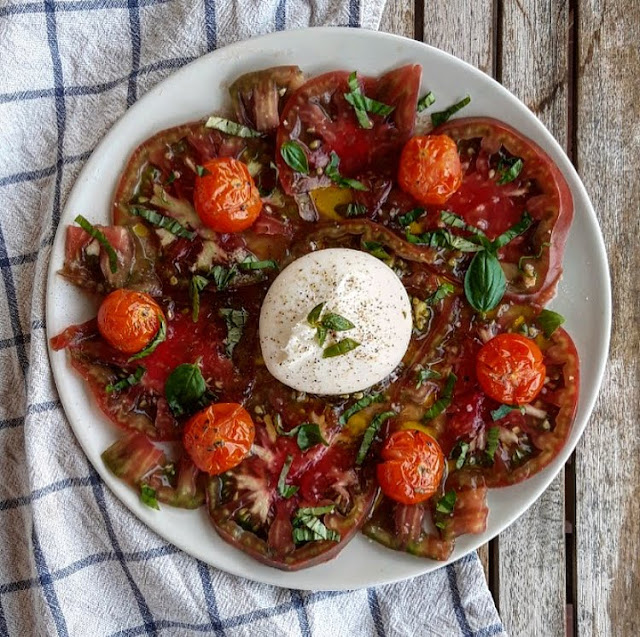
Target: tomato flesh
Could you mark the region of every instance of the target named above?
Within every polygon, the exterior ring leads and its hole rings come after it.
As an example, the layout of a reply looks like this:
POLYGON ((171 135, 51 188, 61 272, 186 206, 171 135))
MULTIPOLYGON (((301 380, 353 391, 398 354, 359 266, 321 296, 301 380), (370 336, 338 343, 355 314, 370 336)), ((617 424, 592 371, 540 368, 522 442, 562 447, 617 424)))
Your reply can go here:
POLYGON ((502 403, 512 405, 523 405, 532 401, 539 393, 543 386, 546 372, 541 351, 533 341, 521 335, 512 333, 498 335, 484 345, 477 355, 476 371, 480 384, 487 395, 502 403))

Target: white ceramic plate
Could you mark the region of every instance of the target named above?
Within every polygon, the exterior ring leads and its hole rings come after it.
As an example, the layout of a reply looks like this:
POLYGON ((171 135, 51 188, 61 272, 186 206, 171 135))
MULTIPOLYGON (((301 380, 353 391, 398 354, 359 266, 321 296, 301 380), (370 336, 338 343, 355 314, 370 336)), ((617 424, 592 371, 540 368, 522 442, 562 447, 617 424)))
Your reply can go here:
MULTIPOLYGON (((545 470, 524 483, 489 492, 490 513, 486 533, 459 537, 450 561, 454 561, 497 535, 530 507, 559 472, 583 433, 598 392, 608 350, 610 327, 610 286, 606 256, 595 213, 580 179, 558 143, 522 103, 487 75, 446 53, 409 39, 363 30, 320 28, 271 34, 213 52, 189 64, 148 92, 116 123, 89 159, 69 196, 55 240, 48 277, 47 330, 51 338, 70 324, 89 319, 96 310, 84 295, 55 273, 63 266, 65 228, 81 212, 95 222, 109 224, 109 203, 120 173, 130 153, 148 137, 162 129, 199 118, 228 107, 227 85, 241 73, 274 65, 297 64, 309 75, 337 69, 354 69, 373 76, 407 63, 420 63, 423 68, 423 91, 433 90, 442 108, 469 94, 472 99, 463 116, 488 115, 504 120, 541 145, 561 168, 572 190, 576 211, 564 258, 565 272, 553 307, 566 317, 566 327, 576 342, 581 361, 581 386, 577 416, 566 447, 545 470)), ((99 454, 121 434, 100 412, 80 378, 70 369, 64 352, 50 352, 50 358, 61 401, 80 444, 107 485, 128 508, 159 535, 190 554, 225 571, 269 584, 302 589, 353 589, 412 577, 438 568, 443 564, 392 551, 359 535, 331 562, 295 573, 286 573, 263 565, 223 542, 209 524, 204 508, 194 512, 163 507, 159 513, 140 504, 138 494, 106 471, 99 454)))

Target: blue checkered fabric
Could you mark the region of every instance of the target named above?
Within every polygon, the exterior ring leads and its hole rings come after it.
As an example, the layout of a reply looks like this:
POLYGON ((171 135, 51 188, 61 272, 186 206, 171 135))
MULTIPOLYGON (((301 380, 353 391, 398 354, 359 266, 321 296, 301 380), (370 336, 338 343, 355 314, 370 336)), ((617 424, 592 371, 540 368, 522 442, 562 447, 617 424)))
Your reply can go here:
POLYGON ((0 344, 0 635, 38 636, 43 635, 286 635, 442 635, 487 636, 504 634, 475 554, 434 573, 400 584, 349 592, 303 592, 262 585, 220 572, 168 545, 137 520, 106 489, 77 444, 59 403, 48 362, 44 321, 45 277, 53 238, 68 191, 96 143, 135 100, 178 67, 216 47, 260 33, 314 24, 377 28, 385 0, 210 0, 0 0, 0 344))

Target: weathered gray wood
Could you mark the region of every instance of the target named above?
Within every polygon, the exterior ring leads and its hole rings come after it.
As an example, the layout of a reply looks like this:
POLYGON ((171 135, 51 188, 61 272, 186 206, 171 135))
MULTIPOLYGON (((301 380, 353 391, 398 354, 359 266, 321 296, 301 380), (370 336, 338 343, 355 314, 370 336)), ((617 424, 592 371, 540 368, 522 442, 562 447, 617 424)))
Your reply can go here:
POLYGON ((424 41, 461 58, 488 73, 492 71, 493 61, 492 28, 493 20, 493 0, 433 0, 424 3, 424 41))
POLYGON ((577 139, 576 144, 578 169, 589 191, 605 237, 613 283, 614 324, 608 369, 596 409, 576 453, 578 572, 578 632, 580 636, 640 635, 640 471, 640 276, 640 181, 637 174, 640 161, 640 65, 638 4, 636 0, 598 1, 583 0, 579 6, 577 139))
POLYGON ((380 30, 386 32, 404 36, 410 38, 414 38, 415 22, 415 9, 413 0, 387 0, 380 26, 380 30))
MULTIPOLYGON (((549 637, 565 634, 566 584, 565 549, 564 477, 562 473, 530 510, 499 537, 499 598, 501 617, 510 635, 542 635, 549 637)), ((568 137, 567 97, 568 61, 567 37, 569 29, 568 3, 564 0, 506 0, 503 4, 500 70, 502 83, 529 106, 565 147, 568 137)))

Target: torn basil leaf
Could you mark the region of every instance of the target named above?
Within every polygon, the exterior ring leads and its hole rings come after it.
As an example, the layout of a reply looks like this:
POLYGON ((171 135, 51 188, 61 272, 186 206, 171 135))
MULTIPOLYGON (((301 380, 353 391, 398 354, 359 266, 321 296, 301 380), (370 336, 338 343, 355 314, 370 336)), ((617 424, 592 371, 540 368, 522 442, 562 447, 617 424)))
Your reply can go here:
POLYGON ((422 208, 415 208, 410 211, 404 214, 397 217, 399 224, 403 227, 407 227, 421 217, 426 211, 422 208))
POLYGON ((465 97, 465 98, 442 111, 435 112, 431 114, 431 120, 434 127, 438 126, 449 120, 453 115, 468 105, 471 101, 470 95, 465 97))
POLYGON ((546 338, 550 338, 553 333, 565 322, 565 318, 560 314, 551 310, 543 309, 536 319, 537 324, 542 330, 546 338))
POLYGON ((322 444, 325 446, 329 446, 328 442, 322 435, 319 425, 316 423, 302 423, 286 433, 281 430, 279 431, 280 435, 291 437, 295 436, 299 448, 304 451, 318 444, 322 444))
POLYGON ((175 416, 180 416, 193 410, 193 408, 202 406, 200 402, 207 392, 207 386, 201 372, 200 367, 196 364, 183 363, 174 368, 165 383, 165 396, 171 410, 175 416))
POLYGON ((217 116, 210 116, 205 124, 205 127, 215 129, 229 135, 244 138, 260 137, 261 133, 239 123, 217 116))
POLYGON ((109 263, 110 271, 115 274, 118 268, 118 262, 117 253, 106 237, 103 232, 94 227, 83 215, 77 215, 75 221, 83 230, 93 238, 98 241, 107 254, 109 263))
POLYGON ((356 463, 359 467, 364 461, 375 436, 384 422, 390 418, 396 416, 396 412, 390 410, 377 414, 372 420, 365 431, 356 459, 356 463))
POLYGON ((455 468, 458 470, 464 466, 470 447, 469 443, 465 441, 459 441, 450 454, 453 459, 457 453, 457 457, 455 463, 455 468))
POLYGON ((289 485, 286 484, 287 476, 293 460, 293 455, 288 455, 282 467, 277 486, 278 492, 281 496, 287 499, 291 497, 299 490, 299 486, 289 485))
POLYGON ((440 415, 451 403, 453 394, 453 390, 458 377, 452 373, 447 378, 445 384, 439 397, 424 414, 423 419, 426 420, 430 420, 440 415))
POLYGON ((339 170, 340 159, 336 153, 333 150, 330 155, 330 161, 324 170, 326 176, 339 186, 346 187, 361 191, 367 191, 370 189, 362 183, 354 179, 344 177, 340 175, 339 170))
POLYGON ((196 233, 188 230, 177 221, 171 217, 162 214, 154 210, 136 206, 131 206, 129 210, 131 214, 141 217, 153 225, 166 230, 175 236, 192 240, 196 237, 196 233))
POLYGON ((307 156, 301 145, 295 141, 290 140, 282 144, 280 151, 282 157, 287 165, 295 171, 305 175, 309 173, 309 166, 307 156))
POLYGON ((455 292, 455 287, 451 283, 445 282, 440 284, 433 294, 427 299, 427 303, 431 305, 435 304, 447 297, 455 292))
POLYGON ((227 329, 227 337, 224 342, 226 355, 231 359, 234 349, 241 339, 242 335, 248 316, 248 312, 243 309, 238 310, 230 308, 224 308, 219 310, 219 314, 225 321, 227 329))
POLYGON ((321 319, 321 325, 328 330, 337 331, 345 331, 353 329, 356 326, 350 321, 341 315, 334 313, 328 313, 321 319))
POLYGON ((350 338, 345 338, 332 345, 329 346, 323 350, 322 358, 329 358, 344 355, 360 346, 360 343, 350 338))
POLYGON ((135 385, 140 381, 146 370, 143 366, 138 366, 135 371, 135 372, 120 380, 115 383, 106 385, 105 390, 108 394, 121 391, 135 385))
POLYGON ((227 288, 235 277, 237 273, 235 266, 227 267, 220 265, 215 265, 210 269, 209 276, 214 282, 218 290, 221 291, 227 288))

